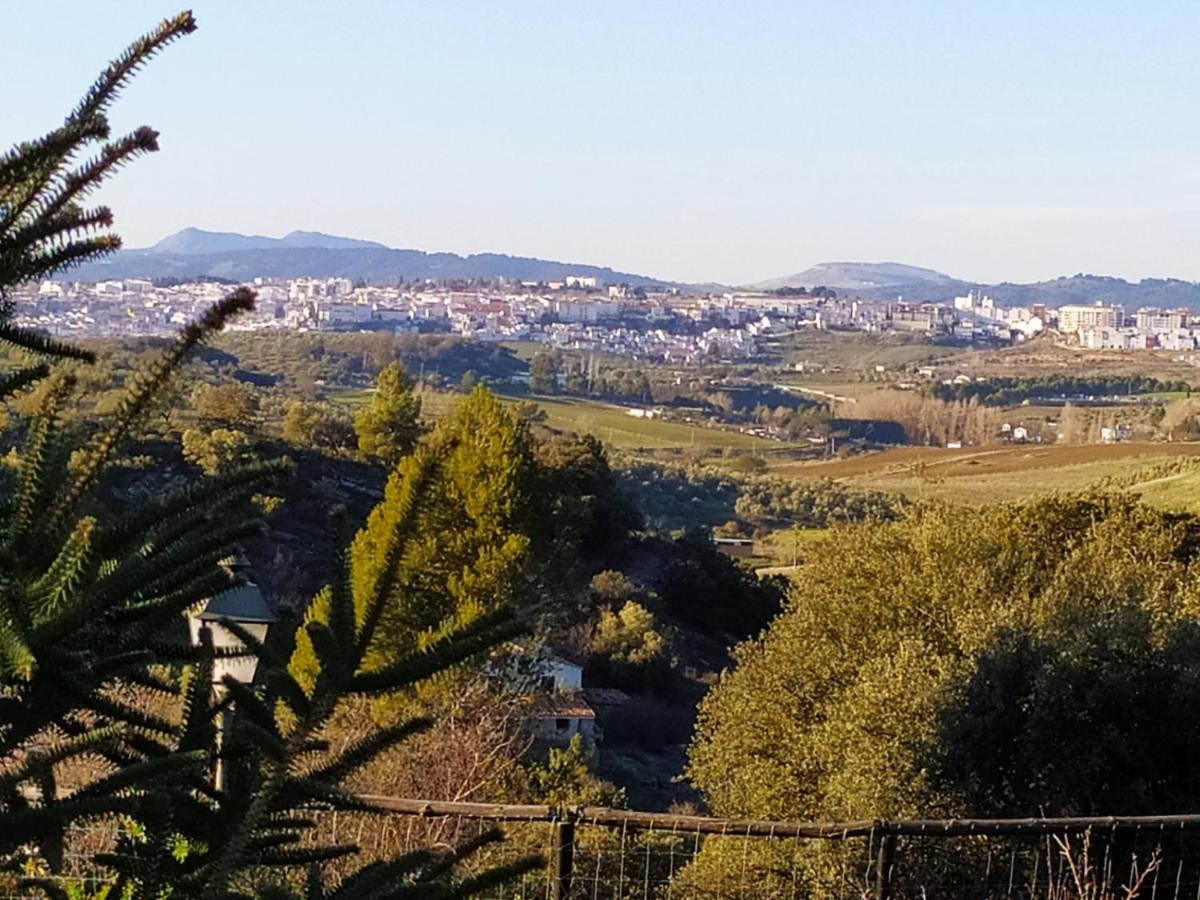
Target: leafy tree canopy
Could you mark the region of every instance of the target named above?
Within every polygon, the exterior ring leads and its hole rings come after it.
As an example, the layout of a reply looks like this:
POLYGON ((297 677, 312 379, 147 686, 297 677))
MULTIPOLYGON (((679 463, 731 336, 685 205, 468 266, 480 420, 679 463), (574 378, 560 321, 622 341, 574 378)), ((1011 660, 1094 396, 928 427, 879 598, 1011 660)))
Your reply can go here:
MULTIPOLYGON (((386 604, 370 660, 380 663, 421 644, 451 627, 464 625, 502 604, 528 606, 536 595, 540 600, 558 595, 586 573, 592 559, 623 541, 638 519, 618 493, 601 447, 594 441, 553 440, 538 445, 525 422, 486 389, 478 386, 424 441, 441 460, 428 485, 430 500, 422 506, 418 526, 399 565, 395 595, 417 599, 404 605, 386 604)), ((412 475, 413 456, 402 458, 387 483, 385 500, 354 539, 351 555, 351 582, 357 596, 378 565, 380 535, 389 533, 391 517, 400 513, 395 501, 412 475)), ((292 667, 299 673, 312 666, 312 651, 301 634, 292 667)), ((319 598, 310 615, 318 619, 324 616, 324 600, 319 598)))
POLYGON ((928 509, 900 522, 840 528, 820 555, 801 569, 786 609, 763 636, 739 647, 736 666, 705 699, 690 756, 690 773, 713 808, 721 814, 830 819, 871 816, 1143 813, 1194 806, 1200 787, 1188 748, 1200 742, 1200 569, 1193 561, 1200 525, 1193 519, 1168 516, 1119 497, 1053 498, 1022 507, 928 509))

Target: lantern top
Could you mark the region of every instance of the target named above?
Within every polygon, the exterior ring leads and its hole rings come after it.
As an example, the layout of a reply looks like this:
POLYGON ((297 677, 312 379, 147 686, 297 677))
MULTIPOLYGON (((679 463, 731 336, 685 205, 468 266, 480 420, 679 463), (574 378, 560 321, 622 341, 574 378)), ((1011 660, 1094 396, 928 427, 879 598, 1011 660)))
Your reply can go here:
POLYGON ((203 621, 212 621, 224 618, 240 623, 274 623, 276 619, 259 588, 252 582, 241 582, 212 597, 196 617, 203 621))

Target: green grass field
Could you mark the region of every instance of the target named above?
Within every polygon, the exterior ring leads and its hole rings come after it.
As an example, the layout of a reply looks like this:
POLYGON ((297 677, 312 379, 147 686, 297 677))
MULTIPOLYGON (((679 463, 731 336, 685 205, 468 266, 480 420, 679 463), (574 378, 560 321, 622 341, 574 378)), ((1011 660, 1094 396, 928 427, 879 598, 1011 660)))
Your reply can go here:
POLYGON ((1132 488, 1149 505, 1163 510, 1200 514, 1200 470, 1175 474, 1148 480, 1132 488))
POLYGON ((768 561, 771 566, 789 566, 803 560, 806 553, 811 551, 813 547, 828 539, 830 533, 828 529, 808 528, 790 528, 777 530, 755 540, 754 547, 755 556, 768 561))
POLYGON ((1164 401, 1189 399, 1196 393, 1189 391, 1153 391, 1133 395, 1133 396, 1150 401, 1164 401))
POLYGON ((546 424, 553 429, 581 434, 590 433, 611 446, 623 449, 660 449, 689 448, 778 449, 779 443, 729 430, 655 419, 641 419, 630 416, 624 408, 596 402, 570 399, 547 399, 538 397, 534 401, 547 414, 546 424))
MULTIPOLYGON (((1040 445, 950 449, 909 447, 850 457, 843 460, 815 463, 786 463, 770 467, 771 474, 789 477, 833 478, 855 487, 901 493, 917 499, 933 499, 974 505, 1023 500, 1053 492, 1085 490, 1108 478, 1127 478, 1141 470, 1180 457, 1200 457, 1200 443, 1136 443, 1100 445, 1040 445)), ((1131 486, 1155 506, 1186 509, 1189 503, 1200 512, 1200 474, 1192 473, 1159 479, 1149 474, 1147 484, 1131 486)))
POLYGON ((918 336, 888 335, 815 331, 805 331, 768 343, 767 348, 770 352, 778 354, 787 365, 799 362, 851 371, 869 370, 878 364, 893 369, 918 363, 930 363, 960 355, 964 352, 962 348, 938 345, 918 336))
POLYGON ((356 408, 368 404, 371 398, 374 393, 374 389, 345 391, 330 395, 329 399, 334 402, 356 408))
MULTIPOLYGON (((614 448, 632 450, 680 449, 693 447, 703 449, 777 450, 782 446, 776 442, 730 430, 655 419, 641 419, 629 415, 625 408, 599 402, 569 398, 524 398, 500 395, 504 402, 515 403, 525 399, 532 399, 546 414, 545 424, 555 430, 580 434, 591 434, 614 448)), ((460 394, 424 391, 421 395, 423 417, 433 421, 449 413, 462 398, 460 394)), ((341 392, 331 399, 355 408, 369 402, 372 390, 341 392)))

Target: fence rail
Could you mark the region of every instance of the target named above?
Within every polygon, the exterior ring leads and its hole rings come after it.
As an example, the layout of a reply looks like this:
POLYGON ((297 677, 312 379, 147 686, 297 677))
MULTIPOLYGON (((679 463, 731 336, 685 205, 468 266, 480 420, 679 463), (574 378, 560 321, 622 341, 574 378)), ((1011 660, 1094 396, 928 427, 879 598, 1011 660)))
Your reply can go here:
MULTIPOLYGON (((507 840, 487 846, 463 873, 540 855, 546 866, 487 894, 489 900, 743 900, 808 900, 827 897, 842 900, 899 900, 950 897, 978 900, 1200 900, 1200 814, 1035 818, 880 819, 816 822, 726 818, 587 806, 518 805, 367 796, 370 811, 320 814, 315 842, 359 844, 364 854, 348 863, 343 875, 373 859, 387 858, 418 848, 453 848, 502 823, 507 840)), ((54 877, 66 888, 98 891, 112 876, 95 862, 96 851, 108 848, 114 836, 98 823, 74 835, 67 870, 54 877)))
MULTIPOLYGON (((1157 896, 1160 876, 1173 882, 1168 896, 1179 898, 1185 889, 1200 897, 1200 860, 1189 846, 1186 863, 1195 873, 1185 877, 1184 836, 1200 831, 1200 814, 1026 818, 878 819, 831 822, 778 821, 687 815, 584 806, 508 805, 369 796, 364 798, 379 812, 393 816, 501 823, 547 823, 546 874, 536 889, 512 895, 563 900, 568 897, 639 896, 692 896, 671 887, 678 861, 695 859, 704 837, 781 842, 817 841, 836 845, 858 842, 860 869, 848 876, 843 871, 835 892, 831 886, 827 895, 887 899, 903 896, 937 896, 924 885, 902 884, 903 855, 897 847, 903 837, 905 851, 913 854, 937 839, 985 840, 986 863, 977 874, 982 884, 941 886, 953 896, 1054 897, 1092 896, 1086 887, 1072 885, 1081 878, 1080 862, 1069 857, 1079 848, 1069 840, 1082 836, 1103 836, 1103 859, 1090 861, 1089 880, 1121 888, 1121 893, 1094 895, 1136 897, 1144 888, 1149 896, 1157 896), (644 846, 644 893, 622 890, 634 834, 695 838, 694 847, 672 848, 668 879, 651 883, 650 843, 644 846), (616 888, 605 894, 599 889, 603 850, 586 848, 576 833, 578 828, 602 829, 619 835, 616 888), (1173 872, 1163 876, 1161 852, 1172 834, 1181 842, 1169 860, 1173 872), (1153 848, 1153 859, 1137 860, 1136 849, 1153 848), (1117 858, 1116 848, 1135 851, 1131 862, 1117 858), (1152 873, 1152 885, 1144 884, 1152 873)), ((742 854, 743 884, 717 896, 755 897, 759 888, 745 877, 746 851, 742 854)), ((813 892, 794 889, 790 896, 814 896, 813 892)), ((958 851, 947 847, 949 857, 958 851)))
POLYGON ((1009 819, 979 818, 923 819, 878 819, 823 823, 691 816, 586 806, 514 805, 408 799, 370 795, 361 797, 381 812, 426 817, 452 816, 501 822, 547 822, 584 820, 591 824, 647 830, 672 830, 712 834, 778 838, 795 837, 836 840, 874 835, 948 837, 955 836, 1042 836, 1120 830, 1165 829, 1200 829, 1200 814, 1138 816, 1044 817, 1009 819))

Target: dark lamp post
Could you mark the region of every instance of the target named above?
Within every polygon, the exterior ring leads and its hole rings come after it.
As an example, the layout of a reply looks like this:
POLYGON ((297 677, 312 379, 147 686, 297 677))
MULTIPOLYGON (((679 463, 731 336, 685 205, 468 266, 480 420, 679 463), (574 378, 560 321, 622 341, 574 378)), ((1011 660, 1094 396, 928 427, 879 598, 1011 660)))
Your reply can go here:
MULTIPOLYGON (((261 643, 265 643, 270 625, 276 620, 259 588, 245 575, 249 563, 240 553, 237 557, 225 560, 222 564, 237 580, 234 585, 209 599, 201 611, 188 615, 188 624, 192 645, 200 646, 201 630, 208 627, 214 649, 220 651, 227 649, 245 649, 245 644, 236 635, 221 624, 221 619, 237 624, 261 643)), ((234 655, 214 659, 212 678, 214 695, 220 700, 226 690, 223 682, 227 676, 244 685, 252 685, 259 659, 252 651, 242 655, 234 655)), ((218 751, 224 743, 233 720, 234 710, 232 706, 222 715, 218 730, 218 751)), ((227 767, 223 766, 218 755, 215 779, 217 789, 227 790, 227 767)))

